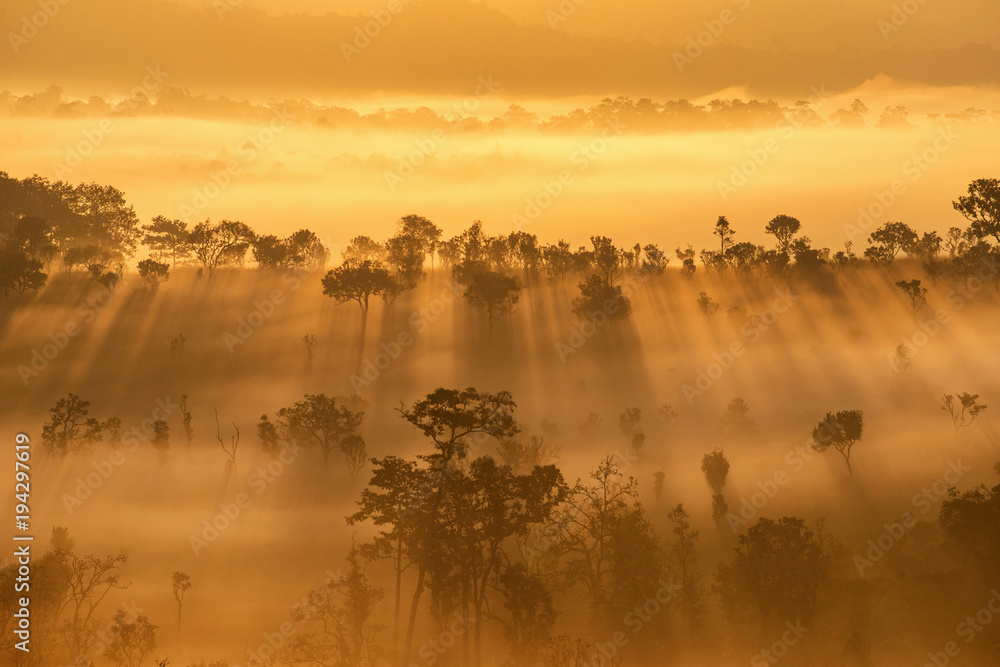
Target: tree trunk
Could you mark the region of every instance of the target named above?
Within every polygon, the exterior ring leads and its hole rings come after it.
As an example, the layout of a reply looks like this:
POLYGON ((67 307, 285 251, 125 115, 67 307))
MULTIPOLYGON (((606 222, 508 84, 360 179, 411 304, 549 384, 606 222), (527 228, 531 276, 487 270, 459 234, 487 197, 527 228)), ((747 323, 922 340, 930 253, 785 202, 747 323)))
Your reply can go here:
POLYGON ((396 569, 396 581, 393 638, 392 649, 395 654, 398 649, 399 620, 401 607, 401 586, 402 564, 402 539, 400 536, 397 540, 396 569))
POLYGON ((422 594, 426 572, 425 566, 421 565, 419 570, 416 588, 413 595, 408 621, 407 631, 401 656, 401 667, 409 667, 412 644, 420 598, 422 594))

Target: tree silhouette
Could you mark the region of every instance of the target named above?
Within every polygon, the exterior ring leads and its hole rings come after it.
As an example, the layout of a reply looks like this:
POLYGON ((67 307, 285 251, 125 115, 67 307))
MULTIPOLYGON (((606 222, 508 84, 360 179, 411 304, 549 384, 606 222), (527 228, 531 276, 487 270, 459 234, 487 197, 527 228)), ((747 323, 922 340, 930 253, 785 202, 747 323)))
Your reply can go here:
POLYGON ((361 308, 363 318, 366 319, 371 296, 381 294, 392 287, 392 276, 383 264, 373 260, 363 260, 358 262, 351 260, 328 272, 322 280, 323 293, 341 303, 352 300, 358 303, 361 308))
POLYGON ((718 449, 704 455, 701 465, 701 469, 713 493, 713 520, 721 528, 728 512, 728 505, 724 495, 724 490, 730 466, 722 450, 718 449))
POLYGON ((287 661, 292 664, 369 666, 375 664, 371 658, 375 651, 377 629, 371 623, 376 606, 383 596, 384 590, 371 584, 361 564, 359 554, 353 548, 348 556, 350 568, 346 574, 327 582, 321 587, 310 592, 307 598, 310 603, 294 607, 292 619, 307 626, 311 631, 298 634, 292 641, 288 649, 287 661))
POLYGON ((173 594, 178 605, 177 626, 177 633, 179 639, 181 630, 181 618, 183 598, 187 590, 191 589, 190 576, 180 571, 175 571, 172 575, 172 584, 173 594))
POLYGON ((724 414, 719 420, 719 428, 722 435, 731 438, 741 438, 753 433, 756 428, 756 423, 749 415, 749 407, 745 400, 738 396, 730 401, 724 414))
POLYGON ((169 435, 169 427, 166 421, 162 420, 156 420, 152 423, 153 433, 152 443, 159 456, 161 464, 166 461, 169 455, 170 446, 169 435))
POLYGON ((612 284, 604 277, 598 274, 592 274, 586 278, 585 282, 579 284, 580 296, 574 298, 572 304, 574 313, 581 319, 590 319, 595 322, 602 319, 611 320, 624 318, 628 316, 631 311, 631 304, 629 298, 623 295, 621 287, 612 284))
POLYGON ((152 259, 146 259, 139 262, 137 268, 140 276, 150 290, 156 291, 161 283, 165 281, 169 278, 169 265, 158 262, 152 259))
POLYGON ((812 436, 814 449, 821 453, 832 447, 838 451, 844 459, 848 469, 849 474, 853 479, 853 473, 850 459, 853 446, 862 438, 864 425, 863 410, 846 410, 835 413, 828 413, 822 421, 813 430, 812 436))
POLYGON ((682 504, 678 504, 667 516, 673 525, 673 540, 670 545, 671 562, 675 568, 680 585, 680 605, 684 629, 689 632, 699 628, 704 611, 702 599, 703 593, 699 580, 700 575, 697 569, 696 549, 695 545, 699 538, 699 532, 691 527, 689 517, 682 504))
POLYGON ((916 318, 918 311, 927 303, 926 296, 928 290, 921 287, 921 281, 916 279, 909 281, 899 281, 894 284, 910 299, 913 316, 916 318))
POLYGON ((439 388, 411 406, 401 406, 398 410, 404 419, 423 433, 433 444, 434 452, 417 457, 426 467, 426 487, 413 511, 418 519, 413 523, 418 529, 411 542, 413 560, 417 566, 417 581, 411 604, 400 664, 405 667, 409 664, 419 603, 426 586, 428 574, 438 557, 440 546, 437 541, 443 530, 440 524, 443 506, 449 499, 449 479, 453 476, 454 464, 465 458, 468 452, 467 439, 478 434, 499 438, 510 437, 518 431, 512 413, 516 405, 509 392, 504 391, 493 394, 480 392, 471 387, 463 390, 439 388))
POLYGON ((364 417, 364 412, 351 410, 346 404, 346 400, 328 396, 324 394, 308 395, 302 401, 298 401, 291 406, 279 409, 277 413, 277 431, 281 438, 287 441, 295 441, 307 448, 318 446, 322 452, 324 467, 328 467, 330 454, 335 450, 340 450, 348 460, 352 470, 356 473, 363 461, 364 455, 364 442, 357 432, 364 417))
POLYGON ((46 452, 54 458, 61 461, 69 454, 85 455, 93 444, 102 440, 104 432, 114 432, 120 425, 120 420, 113 418, 103 422, 89 416, 90 402, 81 400, 76 394, 71 393, 57 401, 49 411, 49 422, 43 426, 42 432, 43 446, 46 452))
POLYGON ((550 636, 556 620, 556 611, 543 579, 537 575, 531 575, 523 564, 517 563, 506 567, 497 582, 504 599, 504 606, 508 613, 510 619, 502 622, 504 635, 511 644, 511 655, 514 665, 525 667, 536 663, 540 649, 550 643, 550 636))
POLYGON ((126 620, 126 614, 125 610, 120 610, 113 616, 117 631, 114 638, 108 646, 104 653, 121 667, 140 667, 145 660, 156 647, 155 625, 151 624, 146 616, 140 615, 132 621, 126 620))
POLYGON ((620 618, 624 613, 647 600, 651 591, 656 591, 665 566, 662 546, 638 498, 636 479, 624 475, 612 457, 604 458, 585 483, 579 480, 570 491, 565 504, 553 514, 553 530, 556 535, 550 550, 561 566, 556 576, 566 583, 578 583, 583 585, 594 608, 609 622, 620 618))
POLYGON ((968 195, 960 197, 957 201, 953 202, 954 209, 963 215, 971 224, 969 230, 972 236, 980 240, 990 236, 1000 244, 1000 179, 979 179, 972 182, 968 188, 968 195))
POLYGON ((983 412, 987 409, 987 405, 978 403, 979 395, 966 393, 963 392, 957 395, 944 395, 942 400, 943 404, 941 409, 949 413, 953 421, 953 424, 956 430, 970 424, 983 412))
POLYGON ((828 558, 818 534, 798 518, 784 517, 777 521, 761 518, 739 538, 732 563, 720 563, 716 575, 713 590, 719 594, 724 612, 732 617, 751 611, 757 615, 769 631, 786 623, 800 620, 808 624, 812 621, 817 605, 818 589, 826 577, 828 558))
POLYGON ((716 302, 705 292, 701 292, 697 301, 698 306, 703 314, 708 317, 716 313, 721 306, 716 302))
POLYGON ((793 238, 799 231, 801 227, 801 222, 797 219, 793 217, 785 215, 778 215, 770 221, 765 228, 765 233, 775 237, 777 244, 777 250, 787 256, 789 255, 793 238))
POLYGON ((198 260, 211 277, 218 267, 228 265, 242 265, 247 251, 256 240, 256 234, 244 222, 224 220, 214 226, 207 220, 196 225, 189 234, 188 240, 192 253, 198 260))
POLYGON ((157 216, 152 219, 151 224, 142 226, 144 234, 142 243, 150 249, 152 259, 159 260, 168 256, 171 261, 170 268, 176 267, 178 259, 185 259, 191 255, 191 248, 188 243, 189 239, 189 232, 187 228, 187 223, 176 219, 169 219, 163 216, 157 216))
POLYGON ((307 360, 310 365, 313 363, 314 353, 317 343, 316 336, 312 334, 307 334, 302 339, 307 351, 307 360))
POLYGON ((494 323, 502 316, 511 314, 519 299, 519 294, 521 286, 517 278, 507 276, 497 272, 487 271, 466 276, 467 286, 464 296, 471 304, 483 313, 487 315, 489 330, 492 335, 494 323))

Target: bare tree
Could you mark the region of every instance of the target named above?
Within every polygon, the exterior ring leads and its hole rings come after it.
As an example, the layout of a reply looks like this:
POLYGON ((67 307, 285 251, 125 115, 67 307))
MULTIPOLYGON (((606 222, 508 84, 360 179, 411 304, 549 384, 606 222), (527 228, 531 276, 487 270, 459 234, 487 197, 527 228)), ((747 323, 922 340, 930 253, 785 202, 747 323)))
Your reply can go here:
POLYGON ((957 395, 944 395, 942 410, 948 412, 952 419, 956 430, 970 424, 983 412, 987 409, 987 405, 978 403, 979 395, 977 394, 961 393, 957 395))
POLYGON ((238 476, 237 469, 237 454, 240 435, 239 427, 234 423, 235 434, 230 437, 230 441, 228 446, 223 438, 217 409, 216 408, 215 414, 217 429, 217 438, 222 449, 228 458, 226 465, 226 475, 223 493, 228 485, 230 474, 234 476, 238 476))

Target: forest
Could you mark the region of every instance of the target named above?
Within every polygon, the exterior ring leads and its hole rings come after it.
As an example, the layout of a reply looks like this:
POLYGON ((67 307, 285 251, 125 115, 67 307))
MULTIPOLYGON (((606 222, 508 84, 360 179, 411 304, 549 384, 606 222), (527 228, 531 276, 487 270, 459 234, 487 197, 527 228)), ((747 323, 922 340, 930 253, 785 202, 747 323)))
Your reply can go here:
POLYGON ((161 214, 144 223, 115 186, 0 175, 0 350, 6 426, 32 439, 36 556, 32 568, 32 654, 15 650, 16 563, 3 562, 0 648, 8 664, 219 667, 427 665, 592 667, 642 665, 996 665, 1000 659, 1000 449, 994 411, 1000 295, 1000 179, 978 179, 954 196, 954 217, 937 232, 890 220, 845 221, 841 248, 814 246, 806 223, 786 213, 752 223, 710 219, 714 247, 661 247, 656 239, 539 239, 528 220, 516 231, 492 236, 480 220, 452 236, 421 214, 403 215, 390 239, 355 236, 342 247, 306 228, 282 237, 260 233, 241 220, 187 222, 161 214))

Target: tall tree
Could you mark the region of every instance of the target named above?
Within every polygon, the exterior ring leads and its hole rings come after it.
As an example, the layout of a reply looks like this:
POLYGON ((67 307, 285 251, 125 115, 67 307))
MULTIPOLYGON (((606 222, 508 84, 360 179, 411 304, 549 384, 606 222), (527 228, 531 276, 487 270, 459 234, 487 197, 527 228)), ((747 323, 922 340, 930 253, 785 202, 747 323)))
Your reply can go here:
POLYGON ((489 329, 491 335, 495 322, 502 316, 511 314, 519 299, 519 293, 522 287, 517 279, 497 272, 488 271, 480 273, 476 273, 468 277, 468 283, 464 296, 471 304, 487 316, 489 329))
POLYGON ((214 226, 207 220, 197 224, 188 236, 192 252, 211 276, 218 267, 228 265, 241 265, 245 259, 246 253, 256 239, 256 234, 244 222, 224 220, 214 226))
POLYGON ((849 476, 853 477, 853 473, 850 460, 853 446, 862 438, 864 425, 863 410, 845 410, 835 413, 828 413, 812 432, 813 448, 820 453, 824 452, 832 446, 842 455, 848 468, 849 476))
POLYGON ((184 260, 191 255, 191 249, 188 244, 189 234, 186 222, 176 219, 169 219, 163 216, 157 216, 152 219, 151 224, 142 226, 144 234, 141 242, 150 249, 152 258, 158 260, 169 256, 171 260, 171 268, 176 267, 178 259, 184 260))

